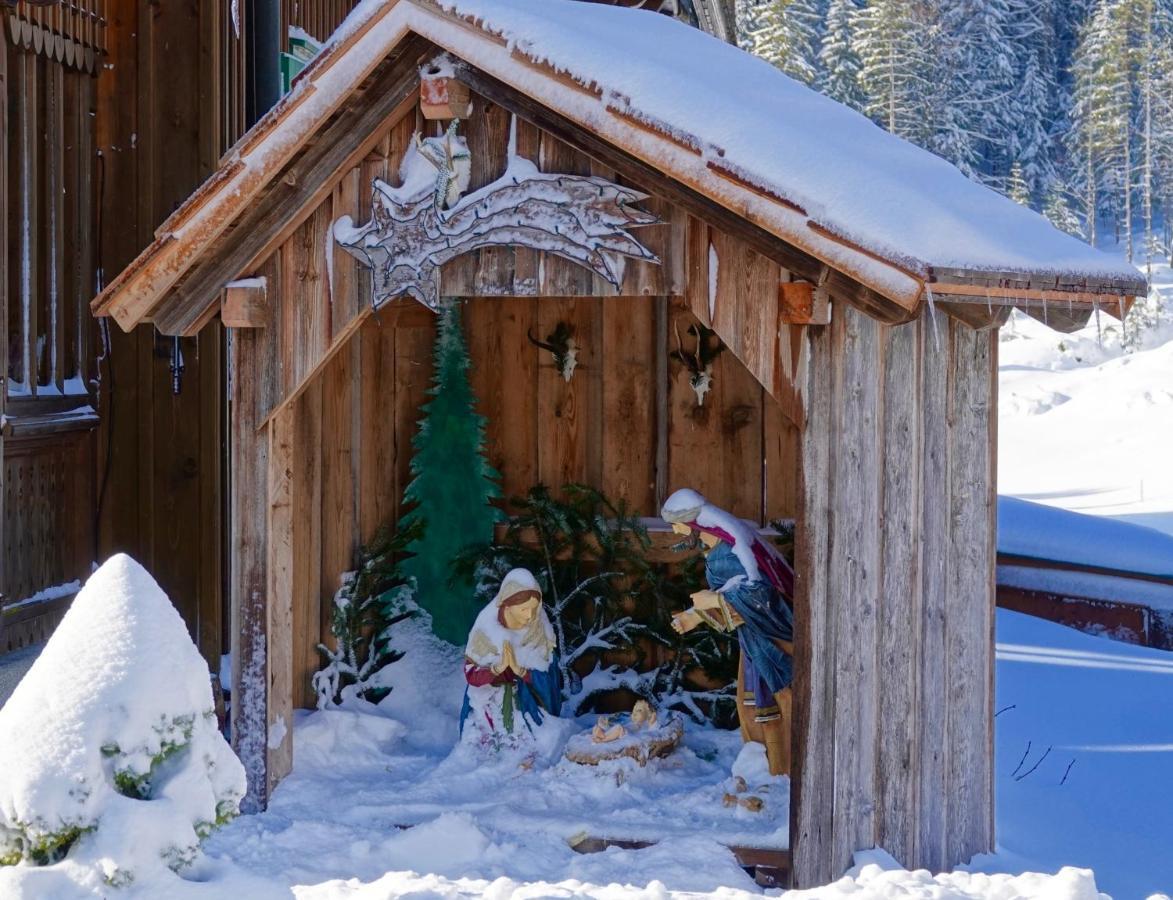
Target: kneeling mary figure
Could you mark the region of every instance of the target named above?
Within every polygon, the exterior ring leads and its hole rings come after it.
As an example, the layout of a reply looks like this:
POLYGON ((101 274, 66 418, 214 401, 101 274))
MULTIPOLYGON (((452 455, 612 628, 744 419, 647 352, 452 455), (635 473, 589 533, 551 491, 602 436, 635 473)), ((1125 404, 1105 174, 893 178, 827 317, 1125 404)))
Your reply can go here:
POLYGON ((468 641, 465 657, 465 676, 467 684, 460 721, 462 741, 493 749, 522 748, 531 743, 547 716, 558 717, 561 706, 561 691, 554 633, 542 603, 542 596, 538 583, 530 571, 518 568, 506 575, 496 596, 478 615, 468 641))

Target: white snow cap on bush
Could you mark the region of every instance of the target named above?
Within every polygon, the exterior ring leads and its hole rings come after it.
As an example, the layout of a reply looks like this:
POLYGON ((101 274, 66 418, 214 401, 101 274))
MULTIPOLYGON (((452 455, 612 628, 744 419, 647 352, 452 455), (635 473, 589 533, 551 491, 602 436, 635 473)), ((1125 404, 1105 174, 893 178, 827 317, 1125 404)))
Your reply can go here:
POLYGON ((67 849, 71 860, 96 864, 107 883, 131 881, 140 866, 182 868, 196 857, 200 840, 213 826, 236 814, 245 789, 245 771, 217 729, 209 673, 180 616, 154 579, 128 555, 115 555, 93 574, 24 679, 0 711, 0 861, 52 862, 67 849))

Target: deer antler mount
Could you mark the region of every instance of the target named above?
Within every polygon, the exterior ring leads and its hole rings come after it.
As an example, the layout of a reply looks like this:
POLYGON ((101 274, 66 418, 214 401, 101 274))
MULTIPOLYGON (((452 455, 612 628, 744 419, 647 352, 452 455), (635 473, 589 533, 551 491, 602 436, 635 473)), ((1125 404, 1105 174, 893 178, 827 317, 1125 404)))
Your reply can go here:
POLYGON ((678 327, 674 322, 677 345, 677 349, 670 354, 685 366, 689 373, 689 383, 696 394, 698 407, 703 405, 705 395, 711 390, 713 373, 712 369, 715 358, 725 349, 715 331, 699 323, 695 323, 689 326, 687 333, 695 338, 695 349, 691 351, 685 349, 678 327))

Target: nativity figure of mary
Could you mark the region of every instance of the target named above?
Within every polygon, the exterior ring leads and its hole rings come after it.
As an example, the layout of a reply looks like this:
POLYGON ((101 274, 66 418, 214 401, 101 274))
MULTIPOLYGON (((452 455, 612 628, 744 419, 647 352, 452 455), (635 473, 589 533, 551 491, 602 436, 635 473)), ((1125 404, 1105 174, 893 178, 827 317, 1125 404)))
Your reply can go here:
POLYGON ((519 567, 506 575, 496 596, 478 615, 467 643, 464 668, 467 685, 460 719, 461 735, 464 742, 496 750, 533 747, 540 730, 549 717, 558 717, 561 707, 561 688, 553 628, 543 606, 540 587, 530 571, 519 567))
POLYGON ((793 616, 789 602, 793 592, 794 572, 780 553, 745 522, 711 505, 696 490, 678 490, 665 501, 661 515, 678 534, 695 538, 705 547, 705 573, 708 589, 692 593, 693 608, 674 614, 672 625, 681 634, 702 625, 737 634, 740 652, 737 699, 739 721, 743 740, 764 743, 771 775, 789 774, 793 665, 793 616))

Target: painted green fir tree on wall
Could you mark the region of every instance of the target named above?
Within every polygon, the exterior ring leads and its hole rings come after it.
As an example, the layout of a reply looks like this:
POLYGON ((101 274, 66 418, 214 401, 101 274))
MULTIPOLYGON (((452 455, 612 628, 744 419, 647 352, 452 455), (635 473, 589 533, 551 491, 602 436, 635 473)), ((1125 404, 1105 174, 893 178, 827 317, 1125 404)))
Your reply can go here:
POLYGON ((496 473, 484 456, 484 419, 475 412, 475 400, 468 379, 469 358, 461 328, 459 304, 451 302, 440 315, 434 355, 435 372, 418 434, 413 438, 412 479, 405 492, 405 501, 413 506, 400 523, 405 528, 420 522, 423 534, 406 548, 414 555, 404 561, 403 571, 417 580, 419 604, 432 615, 434 632, 440 637, 462 646, 478 611, 471 581, 452 581, 453 563, 457 556, 472 545, 487 545, 493 540, 493 527, 501 514, 488 501, 499 496, 496 473))

